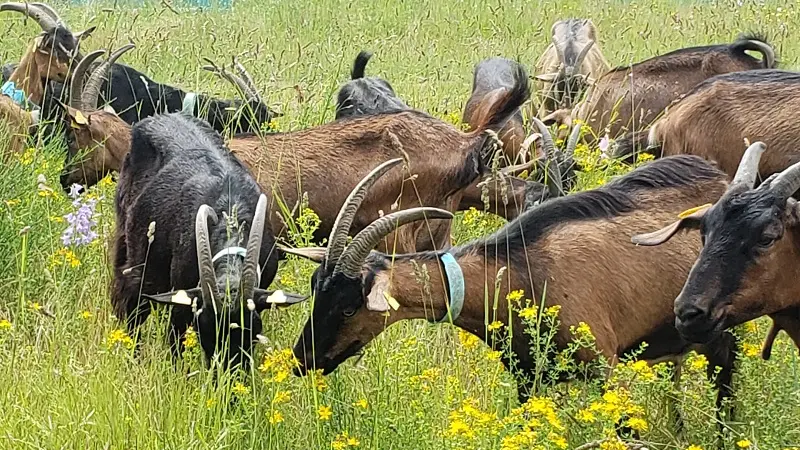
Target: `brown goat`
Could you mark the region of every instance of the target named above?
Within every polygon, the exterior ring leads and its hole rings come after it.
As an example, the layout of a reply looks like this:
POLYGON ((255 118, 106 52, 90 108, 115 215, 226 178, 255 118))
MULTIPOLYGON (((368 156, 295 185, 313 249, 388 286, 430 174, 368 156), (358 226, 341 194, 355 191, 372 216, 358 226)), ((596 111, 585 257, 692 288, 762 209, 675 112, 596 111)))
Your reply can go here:
MULTIPOLYGON (((770 149, 760 162, 759 173, 764 177, 781 171, 800 160, 797 143, 800 138, 800 125, 789 112, 800 109, 800 74, 776 70, 766 70, 735 73, 713 78, 702 83, 668 110, 666 115, 652 126, 648 138, 648 151, 660 156, 683 154, 694 154, 716 162, 723 171, 733 176, 744 151, 743 141, 763 141, 770 149), (780 105, 780 110, 776 110, 776 105, 780 105)), ((634 146, 626 145, 627 150, 618 152, 619 157, 630 152, 634 146)))
MULTIPOLYGON (((654 161, 600 188, 549 201, 523 215, 489 237, 444 251, 396 255, 384 254, 370 250, 399 224, 422 217, 403 210, 371 223, 345 248, 347 232, 361 201, 368 201, 362 182, 340 212, 327 249, 306 249, 284 250, 322 263, 311 281, 315 299, 312 313, 293 351, 300 362, 299 374, 317 368, 328 374, 393 323, 406 319, 450 320, 459 327, 492 344, 488 324, 497 320, 512 327, 511 345, 516 368, 526 372, 536 368, 518 305, 502 303, 487 311, 486 292, 498 292, 495 302, 516 290, 524 290, 526 297, 560 306, 560 327, 554 340, 558 350, 566 347, 574 339, 568 328, 585 321, 593 330, 598 350, 611 361, 646 341, 650 344, 641 358, 655 359, 684 353, 692 346, 679 338, 673 324, 672 302, 700 249, 697 240, 684 238, 668 247, 645 249, 630 246, 627 235, 646 224, 655 224, 695 205, 715 200, 725 191, 727 176, 698 157, 681 156, 654 161), (463 309, 448 303, 450 288, 463 284, 463 309), (463 274, 453 279, 453 259, 463 274), (446 257, 451 260, 448 270, 442 269, 446 257), (420 277, 421 266, 426 266, 427 276, 420 277)), ((723 396, 730 379, 736 342, 730 334, 713 345, 701 348, 709 357, 711 374, 715 364, 725 368, 717 380, 723 396)), ((442 211, 423 208, 427 218, 445 216, 442 211)), ((595 353, 587 351, 576 355, 582 360, 595 359, 595 353)), ((376 181, 367 176, 367 185, 376 181)))
POLYGON ((775 67, 775 56, 772 48, 762 37, 744 36, 730 44, 687 48, 681 49, 637 63, 629 67, 619 67, 606 73, 589 89, 585 101, 579 105, 570 117, 587 123, 594 131, 597 136, 606 135, 616 138, 628 132, 639 132, 649 126, 671 103, 703 81, 716 75, 732 72, 775 67), (761 60, 748 55, 745 51, 755 51, 763 54, 761 60))
POLYGON ((800 162, 764 181, 758 188, 752 188, 758 175, 759 160, 766 147, 762 142, 756 142, 747 149, 727 191, 714 205, 708 204, 655 232, 632 236, 633 243, 645 246, 658 246, 670 241, 682 230, 701 230, 703 247, 680 293, 675 300, 676 326, 683 337, 693 342, 707 342, 717 338, 723 330, 767 314, 775 321, 762 348, 762 356, 768 360, 775 336, 780 329, 785 329, 796 344, 800 343, 800 305, 795 294, 795 286, 800 266, 800 205, 792 196, 800 187, 800 162))
POLYGON ((0 94, 0 122, 7 132, 9 143, 9 152, 0 152, 0 161, 5 161, 9 155, 21 153, 25 150, 31 127, 36 124, 38 116, 31 113, 23 109, 9 97, 0 94))
POLYGON ((539 96, 537 104, 538 117, 543 118, 560 109, 570 109, 574 107, 587 87, 609 70, 610 66, 603 55, 599 45, 597 28, 590 19, 569 19, 556 22, 551 29, 551 43, 536 64, 535 88, 539 96))

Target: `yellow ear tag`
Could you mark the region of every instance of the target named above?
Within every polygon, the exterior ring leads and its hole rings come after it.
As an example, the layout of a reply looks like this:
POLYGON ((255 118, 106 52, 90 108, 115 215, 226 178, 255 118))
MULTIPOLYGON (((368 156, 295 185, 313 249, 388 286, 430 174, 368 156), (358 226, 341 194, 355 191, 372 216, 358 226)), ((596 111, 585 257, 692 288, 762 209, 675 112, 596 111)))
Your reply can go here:
POLYGON ((384 297, 391 308, 395 311, 399 309, 400 305, 394 297, 387 291, 383 292, 384 297))
POLYGON ((703 205, 691 208, 682 212, 678 214, 678 218, 681 219, 688 217, 688 216, 697 212, 701 210, 706 209, 712 206, 711 202, 703 205))
POLYGON ((79 111, 77 109, 74 118, 74 122, 75 122, 79 125, 87 125, 88 123, 88 119, 79 111))

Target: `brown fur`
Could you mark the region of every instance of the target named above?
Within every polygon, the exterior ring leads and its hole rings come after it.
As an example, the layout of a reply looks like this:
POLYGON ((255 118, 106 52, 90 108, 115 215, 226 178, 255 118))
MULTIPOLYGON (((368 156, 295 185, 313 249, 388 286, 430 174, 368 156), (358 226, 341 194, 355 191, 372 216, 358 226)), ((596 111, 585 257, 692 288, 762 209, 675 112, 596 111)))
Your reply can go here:
POLYGON ((738 58, 731 56, 728 46, 718 46, 710 49, 705 47, 694 50, 689 49, 657 57, 635 64, 631 67, 614 69, 600 78, 594 86, 590 88, 585 101, 577 107, 573 117, 588 123, 599 137, 608 133, 611 138, 617 138, 628 132, 644 130, 659 117, 665 108, 699 83, 716 75, 733 72, 763 68, 763 62, 748 56, 738 58))
POLYGON ((792 309, 769 315, 773 323, 765 339, 762 349, 761 355, 764 360, 770 360, 773 345, 778 333, 782 330, 786 331, 789 336, 792 340, 797 348, 800 349, 800 308, 790 308, 792 309))
POLYGON ((98 111, 82 114, 86 121, 77 119, 79 111, 67 106, 67 114, 70 120, 71 131, 75 141, 68 150, 70 154, 69 166, 65 165, 65 170, 61 177, 61 184, 66 188, 74 183, 92 185, 113 171, 119 171, 123 161, 130 149, 131 127, 114 114, 103 111, 98 111), (87 156, 83 160, 72 161, 82 156, 74 152, 88 150, 87 156))
MULTIPOLYGON (((462 122, 468 124, 481 124, 486 123, 488 117, 492 112, 493 106, 501 97, 507 93, 508 89, 502 88, 498 88, 487 93, 477 92, 473 92, 466 105, 463 113, 462 122)), ((506 162, 512 164, 517 162, 522 143, 526 137, 525 130, 522 122, 519 117, 513 117, 498 131, 498 137, 503 144, 503 151, 506 157, 506 162)), ((470 130, 477 129, 470 125, 470 130)))
MULTIPOLYGON (((584 19, 584 25, 574 40, 569 39, 566 21, 557 21, 551 29, 551 42, 536 64, 536 74, 549 74, 558 72, 562 63, 559 58, 556 45, 564 49, 569 45, 573 45, 577 54, 592 40, 596 42, 589 51, 581 66, 575 72, 594 80, 598 79, 611 68, 601 50, 596 27, 590 19, 584 19)), ((538 117, 543 118, 560 108, 573 106, 571 105, 554 105, 551 98, 549 102, 545 97, 553 88, 553 82, 542 80, 537 78, 534 84, 538 98, 538 117)))
POLYGON ((776 114, 776 104, 783 111, 794 111, 800 109, 800 95, 797 83, 741 83, 725 80, 716 80, 704 89, 696 91, 673 106, 666 115, 652 127, 649 145, 661 147, 660 155, 692 154, 715 161, 722 170, 733 177, 746 148, 743 140, 748 139, 752 142, 763 141, 769 150, 763 154, 758 170, 762 177, 781 171, 800 160, 797 143, 800 133, 800 123, 790 114, 776 114))
POLYGON ((32 115, 23 109, 8 97, 0 95, 0 120, 7 131, 9 138, 9 152, 5 152, 5 156, 0 152, 0 161, 8 160, 7 156, 23 152, 27 146, 27 141, 29 134, 29 130, 33 123, 32 115))
POLYGON ((70 67, 70 61, 62 61, 57 58, 53 49, 43 47, 41 37, 37 37, 29 46, 18 66, 8 79, 16 84, 17 89, 22 89, 31 101, 38 105, 42 104, 45 88, 45 80, 51 80, 61 82, 66 80, 70 67))

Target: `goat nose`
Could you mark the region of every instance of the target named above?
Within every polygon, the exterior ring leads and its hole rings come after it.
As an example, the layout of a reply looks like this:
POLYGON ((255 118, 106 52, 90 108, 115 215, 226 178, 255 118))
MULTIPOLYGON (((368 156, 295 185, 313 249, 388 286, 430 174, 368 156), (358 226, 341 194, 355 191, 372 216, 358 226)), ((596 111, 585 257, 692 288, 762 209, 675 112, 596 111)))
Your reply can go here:
POLYGON ((708 310, 694 302, 683 302, 679 304, 676 304, 675 313, 677 318, 682 322, 687 323, 691 323, 708 316, 708 310))

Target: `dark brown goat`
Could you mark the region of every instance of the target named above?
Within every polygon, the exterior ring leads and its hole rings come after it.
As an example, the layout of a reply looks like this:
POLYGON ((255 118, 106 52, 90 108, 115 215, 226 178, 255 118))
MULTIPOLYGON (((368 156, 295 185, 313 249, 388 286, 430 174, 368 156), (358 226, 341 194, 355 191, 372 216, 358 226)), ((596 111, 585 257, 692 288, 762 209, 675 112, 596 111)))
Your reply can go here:
POLYGON ((766 340, 762 355, 768 359, 775 335, 779 329, 786 329, 797 345, 800 327, 799 304, 796 294, 796 282, 800 269, 800 204, 792 197, 800 188, 800 163, 796 163, 779 174, 771 176, 758 187, 752 188, 758 175, 759 160, 766 147, 763 143, 757 142, 748 148, 725 195, 712 205, 705 205, 694 212, 655 232, 633 236, 632 241, 637 245, 658 246, 669 242, 683 230, 700 230, 703 247, 675 301, 676 325, 682 336, 693 342, 707 342, 717 338, 726 329, 765 315, 770 315, 775 323, 766 340))
POLYGON ((687 48, 681 49, 637 63, 629 67, 619 67, 608 72, 597 81, 596 85, 590 88, 585 101, 576 108, 571 117, 587 123, 598 136, 607 135, 611 138, 617 138, 628 132, 639 132, 649 126, 671 103, 703 81, 716 75, 732 72, 775 67, 775 55, 771 46, 762 37, 744 36, 730 44, 687 48), (748 55, 745 51, 754 51, 762 54, 761 60, 748 55))
POLYGON ((603 55, 599 45, 597 28, 590 19, 569 19, 556 22, 551 29, 551 43, 536 64, 536 92, 541 94, 537 104, 537 117, 543 118, 560 109, 572 109, 588 87, 609 70, 610 66, 603 55))
MULTIPOLYGON (((646 340, 649 344, 643 358, 652 359, 684 353, 693 346, 678 337, 671 305, 700 249, 695 239, 679 238, 668 246, 643 250, 630 245, 627 237, 632 230, 670 218, 690 207, 717 199, 725 190, 727 176, 698 157, 681 156, 652 162, 600 188, 549 201, 525 213, 493 235, 449 250, 401 255, 388 255, 370 250, 397 226, 395 213, 373 222, 355 237, 345 250, 346 235, 361 201, 370 199, 359 189, 350 196, 356 200, 343 206, 328 248, 286 250, 322 263, 311 280, 316 303, 293 352, 300 362, 299 374, 317 368, 328 374, 393 323, 406 319, 423 318, 436 321, 449 316, 455 325, 491 343, 488 326, 493 320, 512 325, 511 345, 518 370, 531 371, 536 368, 518 306, 509 318, 510 304, 486 311, 486 292, 499 290, 497 298, 505 298, 511 291, 524 290, 526 298, 541 299, 545 293, 547 305, 561 305, 555 344, 561 350, 574 339, 568 328, 585 321, 595 334, 597 348, 612 361, 646 340), (449 287, 464 284, 462 309, 449 304, 449 287), (452 258, 464 275, 453 278, 452 262, 446 271, 443 267, 444 257, 452 258), (420 281, 419 273, 425 265, 429 282, 420 281)), ((735 350, 734 338, 728 334, 716 343, 700 349, 709 356, 711 374, 716 364, 724 368, 717 381, 724 396, 730 381, 735 350)), ((576 355, 583 360, 593 360, 597 355, 588 351, 576 355)), ((368 185, 376 182, 367 176, 368 185)))
POLYGON ((745 148, 743 141, 763 141, 771 150, 760 160, 759 173, 764 177, 781 171, 800 160, 797 143, 800 138, 800 126, 791 114, 785 112, 800 109, 800 73, 775 70, 762 70, 723 75, 703 82, 685 97, 670 108, 666 115, 654 124, 648 135, 648 151, 656 155, 694 154, 716 162, 723 171, 733 177, 745 148), (776 110, 776 105, 780 105, 780 110, 776 110))

